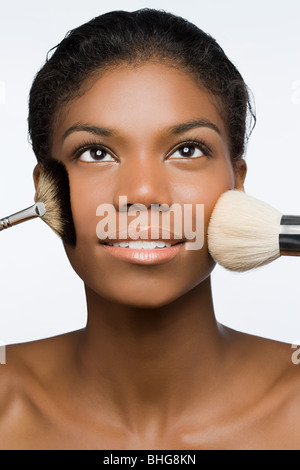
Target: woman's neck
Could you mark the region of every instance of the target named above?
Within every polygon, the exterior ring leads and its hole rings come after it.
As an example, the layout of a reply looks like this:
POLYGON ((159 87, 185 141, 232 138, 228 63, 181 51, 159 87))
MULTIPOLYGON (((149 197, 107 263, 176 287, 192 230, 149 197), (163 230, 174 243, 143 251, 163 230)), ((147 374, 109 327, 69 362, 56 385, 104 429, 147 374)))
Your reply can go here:
POLYGON ((213 306, 210 276, 199 285, 172 303, 153 309, 143 309, 114 303, 99 296, 86 286, 88 313, 88 322, 79 342, 77 362, 79 366, 79 371, 84 374, 86 384, 93 384, 93 389, 99 391, 107 406, 112 406, 119 415, 123 415, 128 426, 136 427, 148 417, 160 416, 162 420, 178 417, 192 407, 194 401, 199 400, 199 396, 209 394, 218 374, 222 367, 226 340, 221 326, 216 322, 213 306))

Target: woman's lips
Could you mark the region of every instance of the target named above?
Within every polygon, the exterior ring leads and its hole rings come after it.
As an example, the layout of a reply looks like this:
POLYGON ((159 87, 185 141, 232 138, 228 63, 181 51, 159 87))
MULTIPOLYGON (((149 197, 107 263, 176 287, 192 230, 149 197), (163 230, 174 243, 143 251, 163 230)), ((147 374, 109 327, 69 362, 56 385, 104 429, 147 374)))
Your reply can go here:
POLYGON ((127 226, 123 231, 119 230, 117 234, 109 234, 106 239, 100 242, 104 249, 117 258, 135 264, 149 265, 166 263, 175 257, 185 244, 185 240, 177 234, 165 228, 152 225, 139 227, 138 237, 131 238, 131 236, 128 236, 129 230, 127 226), (110 246, 115 245, 124 244, 129 246, 110 246), (136 247, 131 245, 137 244, 136 247), (165 248, 163 245, 167 245, 165 248))
POLYGON ((138 264, 146 265, 161 264, 169 261, 174 258, 183 247, 185 242, 179 242, 168 247, 151 249, 138 249, 125 247, 115 246, 111 246, 103 243, 100 245, 112 255, 120 259, 131 263, 138 264))

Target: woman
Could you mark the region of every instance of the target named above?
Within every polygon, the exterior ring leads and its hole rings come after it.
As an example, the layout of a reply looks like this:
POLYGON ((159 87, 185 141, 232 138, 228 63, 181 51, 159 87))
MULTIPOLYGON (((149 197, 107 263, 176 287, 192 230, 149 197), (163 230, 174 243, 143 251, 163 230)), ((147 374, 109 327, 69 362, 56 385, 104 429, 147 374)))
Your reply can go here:
MULTIPOLYGON (((175 239, 170 233, 161 240, 173 246, 153 249, 148 230, 145 248, 117 247, 108 245, 134 240, 128 235, 122 239, 118 231, 108 240, 98 239, 99 204, 110 204, 118 214, 126 213, 128 225, 132 218, 130 210, 140 204, 151 214, 153 206, 191 205, 194 224, 197 204, 204 205, 204 235, 215 203, 224 191, 235 188, 243 191, 246 172, 244 156, 249 118, 254 117, 245 82, 214 39, 183 19, 161 11, 141 10, 136 12, 114 12, 98 17, 68 34, 36 77, 30 93, 29 127, 33 148, 38 161, 33 175, 37 186, 41 165, 50 158, 63 162, 69 174, 72 212, 76 236, 76 245, 63 244, 70 262, 85 284, 89 320, 85 329, 50 339, 8 347, 5 366, 1 368, 1 402, 0 447, 7 449, 300 449, 297 420, 299 379, 288 345, 236 332, 217 323, 214 313, 210 277, 215 264, 208 252, 206 235, 201 249, 188 249, 189 238, 175 239)), ((161 217, 158 229, 163 230, 161 217)))

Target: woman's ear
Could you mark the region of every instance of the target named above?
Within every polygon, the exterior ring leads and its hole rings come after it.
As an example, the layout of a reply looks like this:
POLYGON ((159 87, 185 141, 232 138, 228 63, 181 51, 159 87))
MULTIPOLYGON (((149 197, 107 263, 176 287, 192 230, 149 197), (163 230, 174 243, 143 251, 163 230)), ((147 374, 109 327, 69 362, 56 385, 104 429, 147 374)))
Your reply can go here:
POLYGON ((41 165, 39 162, 35 167, 33 173, 33 178, 34 182, 35 190, 37 190, 41 169, 41 165))
POLYGON ((244 191, 244 182, 246 177, 247 169, 247 165, 244 159, 240 158, 234 162, 235 182, 235 189, 239 190, 244 191))

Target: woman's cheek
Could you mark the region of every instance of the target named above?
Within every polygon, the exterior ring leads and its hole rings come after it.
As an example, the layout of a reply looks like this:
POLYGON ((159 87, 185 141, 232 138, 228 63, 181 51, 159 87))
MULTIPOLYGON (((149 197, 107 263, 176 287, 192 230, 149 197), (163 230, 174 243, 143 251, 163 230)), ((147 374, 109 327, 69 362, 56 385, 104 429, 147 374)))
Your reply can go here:
POLYGON ((191 174, 187 175, 185 179, 181 181, 174 187, 177 199, 182 201, 182 206, 192 206, 193 210, 193 230, 200 226, 200 214, 203 213, 201 229, 203 228, 205 240, 204 241, 204 246, 206 242, 206 235, 209 221, 215 205, 222 193, 230 189, 233 189, 235 180, 232 165, 223 158, 207 166, 205 170, 194 175, 191 174), (203 211, 197 211, 196 205, 200 205, 203 207, 203 211))
POLYGON ((70 188, 70 194, 72 214, 78 241, 80 244, 80 240, 88 239, 96 237, 96 232, 97 218, 96 214, 97 208, 101 201, 99 199, 99 184, 98 184, 90 179, 85 177, 84 172, 78 172, 69 172, 70 188))

